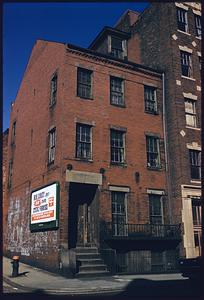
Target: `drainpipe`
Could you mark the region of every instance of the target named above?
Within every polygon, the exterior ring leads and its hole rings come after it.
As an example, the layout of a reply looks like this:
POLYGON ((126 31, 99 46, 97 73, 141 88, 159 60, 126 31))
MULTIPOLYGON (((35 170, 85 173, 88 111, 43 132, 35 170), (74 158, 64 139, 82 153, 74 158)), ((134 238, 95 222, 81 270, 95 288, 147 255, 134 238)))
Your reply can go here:
POLYGON ((165 102, 166 104, 165 93, 165 75, 166 74, 162 73, 162 93, 163 111, 163 124, 164 138, 164 142, 165 160, 165 166, 166 178, 167 186, 168 200, 168 204, 169 216, 170 224, 172 224, 172 216, 171 201, 172 195, 171 191, 170 176, 169 171, 169 167, 168 148, 168 136, 166 128, 166 109, 165 102))

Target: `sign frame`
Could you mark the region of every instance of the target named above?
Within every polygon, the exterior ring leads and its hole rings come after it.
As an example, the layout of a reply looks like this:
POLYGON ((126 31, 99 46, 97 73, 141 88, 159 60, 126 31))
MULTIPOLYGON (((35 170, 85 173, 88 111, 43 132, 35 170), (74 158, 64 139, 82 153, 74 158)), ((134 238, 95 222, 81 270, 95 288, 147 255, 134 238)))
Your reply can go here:
POLYGON ((60 185, 58 181, 55 181, 35 189, 31 191, 30 198, 30 231, 33 232, 41 231, 56 230, 59 228, 59 217, 60 199, 60 185), (46 222, 41 222, 33 224, 31 224, 32 206, 32 195, 33 193, 50 186, 56 184, 56 216, 55 220, 46 222))

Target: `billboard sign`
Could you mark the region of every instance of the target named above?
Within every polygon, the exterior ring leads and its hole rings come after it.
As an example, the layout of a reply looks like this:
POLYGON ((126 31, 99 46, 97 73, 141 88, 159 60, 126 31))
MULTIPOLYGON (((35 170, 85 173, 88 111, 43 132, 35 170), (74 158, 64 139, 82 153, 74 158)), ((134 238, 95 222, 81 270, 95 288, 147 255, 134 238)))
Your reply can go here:
POLYGON ((58 226, 58 220, 59 200, 59 183, 56 183, 56 182, 49 185, 40 188, 31 192, 31 212, 30 227, 31 231, 45 229, 57 228, 58 226))

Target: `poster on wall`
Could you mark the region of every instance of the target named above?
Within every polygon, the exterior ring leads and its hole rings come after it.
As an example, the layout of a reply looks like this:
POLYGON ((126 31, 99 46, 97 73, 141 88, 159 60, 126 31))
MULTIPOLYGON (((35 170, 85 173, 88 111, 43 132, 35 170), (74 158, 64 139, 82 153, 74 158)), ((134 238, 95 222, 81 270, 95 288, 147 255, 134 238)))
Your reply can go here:
POLYGON ((50 184, 35 190, 31 192, 31 204, 30 225, 30 229, 31 231, 35 231, 53 229, 57 229, 58 227, 58 223, 59 201, 59 183, 55 182, 55 183, 50 184))

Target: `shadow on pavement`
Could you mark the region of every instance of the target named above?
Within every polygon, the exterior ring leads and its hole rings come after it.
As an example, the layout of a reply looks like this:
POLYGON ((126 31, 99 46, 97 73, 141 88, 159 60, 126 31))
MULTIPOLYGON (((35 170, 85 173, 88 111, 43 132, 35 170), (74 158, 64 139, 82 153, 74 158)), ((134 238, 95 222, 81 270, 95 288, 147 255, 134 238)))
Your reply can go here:
POLYGON ((141 297, 181 297, 200 297, 201 295, 201 285, 199 281, 194 281, 189 279, 181 280, 166 280, 156 281, 144 279, 135 279, 126 287, 125 291, 121 292, 118 296, 122 296, 141 297))

